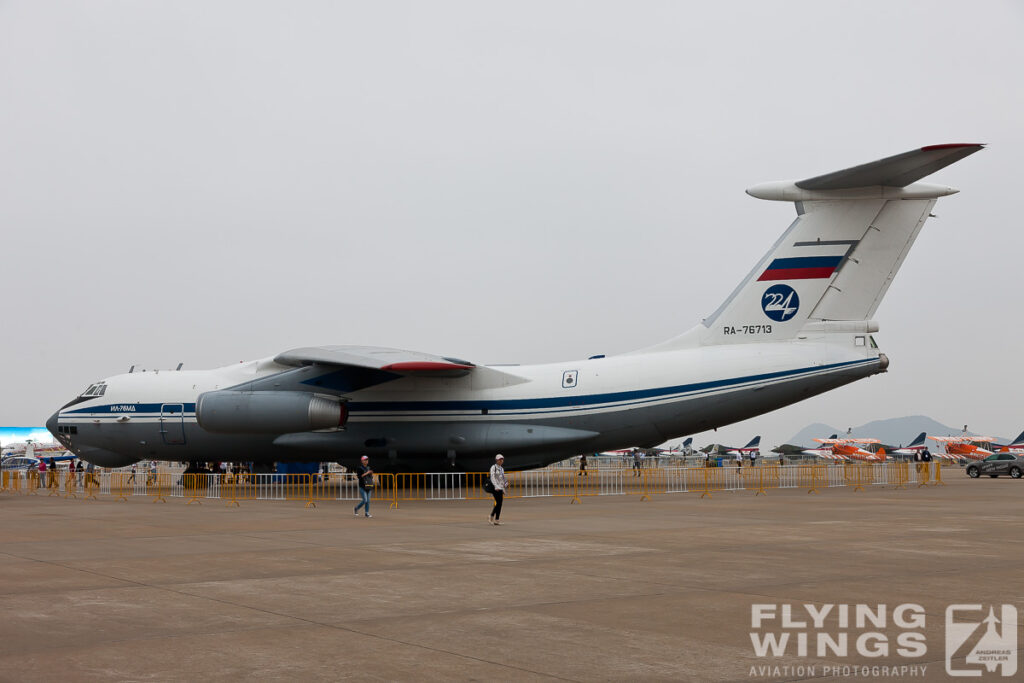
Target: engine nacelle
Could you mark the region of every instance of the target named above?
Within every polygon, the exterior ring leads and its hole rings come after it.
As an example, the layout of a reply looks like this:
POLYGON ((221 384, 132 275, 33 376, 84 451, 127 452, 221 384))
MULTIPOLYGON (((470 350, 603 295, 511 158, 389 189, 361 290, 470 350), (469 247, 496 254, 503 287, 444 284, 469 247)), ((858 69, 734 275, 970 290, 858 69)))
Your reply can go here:
POLYGON ((198 397, 196 407, 196 418, 198 425, 208 432, 230 434, 275 434, 301 432, 343 427, 349 414, 342 401, 303 392, 271 391, 246 392, 240 391, 214 391, 203 393, 198 397))

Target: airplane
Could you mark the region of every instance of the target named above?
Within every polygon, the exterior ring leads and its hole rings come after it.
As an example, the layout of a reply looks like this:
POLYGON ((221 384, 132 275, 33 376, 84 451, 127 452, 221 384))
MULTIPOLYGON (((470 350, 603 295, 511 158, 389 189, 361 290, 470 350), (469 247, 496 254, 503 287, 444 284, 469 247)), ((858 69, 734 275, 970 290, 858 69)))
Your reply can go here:
POLYGON ((321 346, 290 349, 267 358, 206 370, 129 372, 98 381, 47 419, 46 426, 70 451, 102 467, 120 467, 144 459, 176 461, 247 461, 257 469, 279 462, 333 461, 351 468, 366 453, 378 471, 485 470, 501 452, 509 469, 532 469, 584 452, 593 453, 637 445, 646 449, 671 439, 739 422, 886 371, 890 363, 872 336, 880 328, 873 315, 938 199, 958 192, 953 187, 916 182, 984 148, 981 144, 931 145, 842 170, 797 180, 761 183, 746 190, 753 198, 794 203, 797 217, 719 307, 694 328, 666 341, 621 355, 521 366, 481 365, 452 356, 370 346, 321 346))
MULTIPOLYGON (((828 449, 836 459, 849 460, 857 460, 871 462, 877 462, 886 460, 886 454, 884 448, 874 452, 860 447, 858 444, 880 444, 879 439, 847 437, 845 438, 814 439, 820 443, 828 445, 828 449)), ((828 458, 828 454, 821 453, 822 457, 828 458)))
POLYGON ((645 457, 649 456, 672 455, 692 455, 692 437, 689 437, 682 442, 668 448, 653 447, 651 448, 643 448, 633 447, 600 452, 595 455, 611 456, 630 457, 637 451, 643 451, 645 457))
POLYGON ((992 448, 995 452, 1014 453, 1024 453, 1024 432, 1023 432, 1011 442, 1005 445, 992 443, 992 448))
POLYGON ((928 448, 925 443, 926 437, 926 432, 921 432, 907 447, 889 447, 888 451, 889 455, 893 455, 914 456, 928 448))
POLYGON ((11 457, 15 457, 62 458, 67 454, 67 450, 62 444, 54 443, 41 443, 28 441, 21 443, 13 443, 3 447, 0 457, 4 458, 11 457))
MULTIPOLYGON (((824 454, 831 454, 832 450, 831 447, 814 448, 785 443, 772 449, 772 452, 781 455, 813 455, 820 456, 824 454)), ((838 434, 833 434, 828 439, 834 439, 838 438, 838 434)))
POLYGON ((759 445, 761 437, 759 435, 754 437, 745 447, 732 447, 719 444, 713 444, 701 449, 701 452, 712 455, 728 455, 732 456, 741 455, 760 455, 759 445))
POLYGON ((683 442, 663 452, 663 454, 680 454, 686 456, 691 456, 693 453, 693 449, 692 445, 693 441, 693 437, 687 437, 683 442))
POLYGON ((978 444, 990 443, 996 440, 992 437, 962 435, 957 437, 949 436, 943 437, 929 436, 929 438, 945 445, 945 454, 960 460, 964 459, 981 460, 993 454, 993 450, 987 449, 978 444))

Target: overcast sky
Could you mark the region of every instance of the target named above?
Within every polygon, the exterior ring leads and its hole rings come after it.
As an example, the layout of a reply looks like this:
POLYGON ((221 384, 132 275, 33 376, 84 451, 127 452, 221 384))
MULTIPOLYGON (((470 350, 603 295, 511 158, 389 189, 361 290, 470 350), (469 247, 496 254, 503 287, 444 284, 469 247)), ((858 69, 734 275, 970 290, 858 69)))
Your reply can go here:
POLYGON ((760 181, 809 177, 937 142, 984 142, 991 147, 929 178, 962 190, 940 202, 876 315, 891 372, 696 440, 743 443, 756 432, 773 446, 812 421, 843 425, 918 413, 984 433, 1017 434, 1024 426, 1020 404, 1024 233, 1019 215, 1024 144, 1024 2, 719 2, 572 2, 93 2, 0 2, 0 261, 3 277, 0 425, 36 425, 93 381, 137 367, 214 367, 312 344, 374 344, 452 355, 479 363, 542 362, 624 352, 673 337, 712 312, 793 219, 793 205, 752 199, 743 190, 760 181))

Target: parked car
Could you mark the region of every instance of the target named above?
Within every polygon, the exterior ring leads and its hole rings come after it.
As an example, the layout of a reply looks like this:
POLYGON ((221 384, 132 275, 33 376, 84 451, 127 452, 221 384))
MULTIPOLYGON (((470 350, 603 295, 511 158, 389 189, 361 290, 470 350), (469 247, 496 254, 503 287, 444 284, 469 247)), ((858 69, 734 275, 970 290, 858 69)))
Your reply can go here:
POLYGON ((1024 472, 1024 455, 1017 455, 1009 453, 995 453, 982 460, 969 464, 966 468, 967 475, 972 478, 977 478, 985 473, 994 479, 1001 474, 1008 474, 1013 478, 1020 478, 1024 472))
POLYGON ((39 465, 39 459, 31 456, 12 456, 3 459, 0 469, 4 471, 25 470, 37 470, 39 465))

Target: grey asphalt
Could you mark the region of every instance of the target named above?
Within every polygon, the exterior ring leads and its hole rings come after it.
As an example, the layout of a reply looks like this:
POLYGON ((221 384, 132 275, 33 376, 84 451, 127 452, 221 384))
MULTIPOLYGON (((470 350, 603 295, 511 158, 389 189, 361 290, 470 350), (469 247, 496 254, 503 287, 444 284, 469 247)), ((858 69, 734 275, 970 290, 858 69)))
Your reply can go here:
POLYGON ((307 509, 299 502, 249 502, 232 509, 219 502, 154 504, 147 499, 87 501, 0 493, 0 680, 511 680, 851 680, 824 670, 825 665, 925 666, 924 675, 888 680, 944 680, 944 612, 949 603, 1024 603, 1020 580, 1024 557, 1023 481, 995 479, 968 480, 956 469, 948 471, 946 487, 829 489, 813 495, 801 490, 717 493, 709 500, 693 494, 588 498, 576 506, 563 499, 507 500, 501 528, 487 525, 487 502, 405 502, 395 511, 376 504, 373 519, 356 518, 345 501, 307 509), (761 603, 909 603, 925 607, 927 654, 913 659, 862 656, 758 658, 751 645, 751 605, 761 603))

